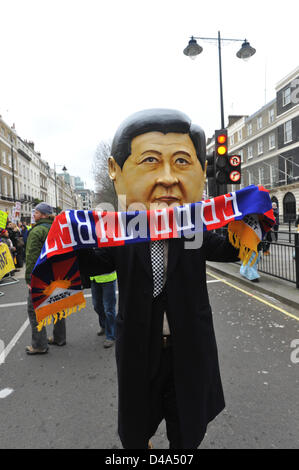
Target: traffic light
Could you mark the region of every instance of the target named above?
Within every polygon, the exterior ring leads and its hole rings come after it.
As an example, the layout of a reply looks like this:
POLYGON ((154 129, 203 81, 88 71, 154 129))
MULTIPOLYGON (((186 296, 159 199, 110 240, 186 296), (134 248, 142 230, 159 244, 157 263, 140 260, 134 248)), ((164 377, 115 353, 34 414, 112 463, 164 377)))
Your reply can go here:
POLYGON ((226 128, 221 130, 215 131, 215 168, 216 180, 217 184, 223 185, 232 184, 240 184, 241 180, 241 156, 233 154, 231 155, 228 154, 227 132, 226 128))
POLYGON ((209 197, 213 196, 213 197, 217 196, 216 177, 215 179, 216 174, 215 161, 215 152, 213 151, 212 153, 208 154, 206 158, 207 162, 207 169, 206 173, 208 185, 208 191, 209 197))
POLYGON ((208 154, 206 158, 207 162, 207 169, 206 176, 209 178, 214 178, 215 176, 215 153, 213 152, 209 154, 208 154))
POLYGON ((227 141, 227 129, 215 130, 215 152, 216 182, 219 184, 227 184, 227 174, 225 170, 227 165, 227 154, 228 150, 227 141))

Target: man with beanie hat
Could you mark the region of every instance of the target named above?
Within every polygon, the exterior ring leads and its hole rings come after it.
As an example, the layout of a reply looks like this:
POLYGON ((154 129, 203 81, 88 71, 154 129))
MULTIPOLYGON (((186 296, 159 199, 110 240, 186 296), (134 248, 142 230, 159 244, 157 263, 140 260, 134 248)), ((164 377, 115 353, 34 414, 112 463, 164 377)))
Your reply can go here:
POLYGON ((44 202, 40 202, 35 208, 34 216, 35 220, 35 224, 29 232, 26 245, 26 264, 25 279, 29 290, 28 295, 28 301, 27 305, 28 309, 28 315, 32 330, 32 345, 26 347, 26 352, 31 355, 48 353, 48 344, 54 344, 58 346, 62 346, 66 344, 66 338, 65 319, 60 320, 54 325, 53 332, 53 337, 48 339, 45 327, 40 331, 37 330, 37 324, 36 315, 33 307, 31 293, 31 274, 44 244, 51 226, 55 217, 53 214, 53 208, 48 204, 44 202))
POLYGON ((44 202, 40 202, 35 208, 35 211, 37 211, 44 215, 49 215, 53 214, 53 208, 48 204, 44 202))

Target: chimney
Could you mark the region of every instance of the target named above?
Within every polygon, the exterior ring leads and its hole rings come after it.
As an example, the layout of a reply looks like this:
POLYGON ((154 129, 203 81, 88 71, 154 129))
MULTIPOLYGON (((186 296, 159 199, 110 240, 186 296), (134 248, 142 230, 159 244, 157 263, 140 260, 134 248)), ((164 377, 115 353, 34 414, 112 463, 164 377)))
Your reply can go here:
POLYGON ((228 127, 229 127, 239 120, 244 117, 248 117, 249 116, 239 115, 229 115, 228 118, 228 127))

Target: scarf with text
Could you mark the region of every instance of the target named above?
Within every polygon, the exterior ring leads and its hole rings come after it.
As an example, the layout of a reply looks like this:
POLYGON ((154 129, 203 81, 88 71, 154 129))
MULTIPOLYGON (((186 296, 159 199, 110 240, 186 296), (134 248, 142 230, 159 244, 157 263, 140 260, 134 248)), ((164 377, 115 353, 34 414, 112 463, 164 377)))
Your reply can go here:
POLYGON ((119 246, 140 242, 183 237, 189 239, 206 230, 214 230, 228 225, 228 234, 230 243, 239 250, 239 256, 245 265, 254 254, 252 265, 258 255, 257 246, 275 222, 269 193, 261 186, 249 186, 241 190, 204 201, 188 204, 178 207, 171 207, 149 211, 116 212, 98 211, 68 210, 60 214, 55 218, 39 257, 33 270, 31 282, 33 304, 36 314, 39 329, 51 323, 52 319, 56 322, 83 308, 85 304, 76 254, 77 250, 94 248, 119 246))

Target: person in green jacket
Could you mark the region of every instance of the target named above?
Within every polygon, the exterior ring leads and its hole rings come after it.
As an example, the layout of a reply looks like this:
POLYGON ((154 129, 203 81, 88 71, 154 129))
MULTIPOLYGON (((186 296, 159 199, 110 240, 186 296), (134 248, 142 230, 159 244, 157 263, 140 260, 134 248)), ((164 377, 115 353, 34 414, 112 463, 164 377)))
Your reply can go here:
POLYGON ((54 219, 53 210, 51 206, 46 203, 42 202, 35 207, 34 217, 35 219, 35 224, 29 232, 26 245, 26 263, 25 278, 28 289, 28 296, 27 307, 28 315, 32 330, 32 344, 26 347, 26 351, 28 355, 40 354, 44 354, 48 352, 48 343, 62 346, 66 344, 66 336, 65 319, 58 321, 54 326, 53 333, 53 337, 47 338, 47 333, 44 326, 41 331, 37 331, 37 324, 36 315, 33 306, 31 292, 31 276, 32 272, 43 246, 54 219))
POLYGON ((115 271, 111 273, 90 277, 91 283, 92 300, 93 306, 99 318, 100 329, 98 335, 100 336, 105 334, 106 338, 104 342, 104 348, 109 348, 114 345, 115 337, 115 328, 116 306, 116 283, 117 275, 115 271))

